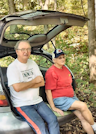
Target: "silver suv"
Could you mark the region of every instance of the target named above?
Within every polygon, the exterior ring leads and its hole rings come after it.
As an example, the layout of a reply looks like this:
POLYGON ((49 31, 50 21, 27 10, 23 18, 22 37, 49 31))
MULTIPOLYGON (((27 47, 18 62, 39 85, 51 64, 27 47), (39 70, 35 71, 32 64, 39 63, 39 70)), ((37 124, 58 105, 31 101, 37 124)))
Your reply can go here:
MULTIPOLYGON (((49 42, 57 35, 68 28, 74 26, 80 26, 82 27, 88 20, 88 19, 82 16, 60 12, 43 10, 39 10, 35 11, 26 11, 17 13, 3 17, 0 21, 0 58, 2 58, 8 56, 8 58, 12 61, 16 58, 16 54, 14 50, 14 46, 18 40, 29 40, 32 47, 31 52, 33 59, 37 61, 37 65, 38 64, 43 75, 45 77, 45 73, 48 68, 52 63, 52 57, 50 53, 46 52, 43 48, 44 45, 49 42), (45 32, 46 24, 48 28, 45 32), (45 65, 46 62, 46 67, 45 65)), ((21 119, 19 115, 17 114, 12 105, 10 97, 10 92, 7 83, 7 79, 6 74, 7 66, 5 65, 4 67, 4 65, 0 67, 0 134, 34 134, 33 130, 29 127, 27 123, 21 119)), ((75 116, 70 112, 65 112, 65 116, 64 117, 58 116, 58 120, 60 125, 62 125, 67 122, 71 121, 75 116)), ((41 95, 46 103, 47 103, 46 95, 44 89, 44 87, 40 87, 40 97, 41 95)), ((74 85, 74 77, 72 74, 73 80, 73 87, 74 85)), ((56 116, 57 116, 57 115, 55 112, 56 116)))

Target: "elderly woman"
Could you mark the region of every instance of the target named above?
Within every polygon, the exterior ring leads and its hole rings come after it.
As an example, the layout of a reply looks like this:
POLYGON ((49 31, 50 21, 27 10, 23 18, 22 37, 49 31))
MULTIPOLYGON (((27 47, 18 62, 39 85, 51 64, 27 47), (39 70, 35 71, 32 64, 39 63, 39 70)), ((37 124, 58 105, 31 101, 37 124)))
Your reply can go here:
POLYGON ((92 115, 87 106, 86 103, 81 101, 75 96, 74 91, 72 85, 72 77, 70 72, 66 66, 64 65, 65 63, 65 53, 60 49, 56 49, 53 53, 52 57, 53 59, 54 64, 50 67, 46 73, 45 78, 46 82, 45 86, 46 90, 45 90, 47 97, 49 103, 53 111, 60 113, 63 117, 64 113, 63 111, 72 110, 73 112, 80 120, 84 129, 87 133, 88 134, 94 134, 93 130, 96 131, 96 122, 95 124, 92 115))

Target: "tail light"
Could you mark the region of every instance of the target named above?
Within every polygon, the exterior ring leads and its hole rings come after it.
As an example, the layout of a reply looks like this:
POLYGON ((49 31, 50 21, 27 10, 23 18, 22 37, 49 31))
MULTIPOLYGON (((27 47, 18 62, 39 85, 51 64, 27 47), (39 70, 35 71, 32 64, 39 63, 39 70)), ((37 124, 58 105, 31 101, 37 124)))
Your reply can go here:
POLYGON ((2 106, 3 107, 8 106, 8 103, 3 91, 2 91, 0 87, 0 108, 2 106))

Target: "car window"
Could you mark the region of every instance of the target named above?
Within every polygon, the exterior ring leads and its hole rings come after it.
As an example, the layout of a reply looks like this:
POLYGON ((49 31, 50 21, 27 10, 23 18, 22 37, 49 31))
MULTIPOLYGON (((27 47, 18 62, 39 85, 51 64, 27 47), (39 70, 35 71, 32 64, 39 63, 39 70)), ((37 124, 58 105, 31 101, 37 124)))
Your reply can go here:
POLYGON ((47 68, 48 69, 52 64, 53 63, 46 58, 40 55, 31 55, 30 58, 35 61, 38 65, 40 67, 47 68))
MULTIPOLYGON (((34 60, 38 65, 38 66, 46 68, 49 68, 52 64, 52 62, 43 56, 39 55, 35 55, 31 54, 30 59, 34 60)), ((15 60, 14 58, 10 56, 6 56, 6 57, 0 59, 0 66, 3 67, 9 67, 7 66, 15 60)))
POLYGON ((48 25, 47 28, 43 25, 36 26, 22 25, 12 25, 8 26, 5 30, 4 34, 4 38, 8 40, 26 40, 30 37, 35 34, 45 34, 55 26, 53 25, 48 25))
POLYGON ((7 56, 0 59, 0 66, 3 67, 8 67, 8 65, 14 61, 14 58, 10 56, 7 56))
POLYGON ((44 26, 42 25, 38 26, 34 26, 22 25, 10 25, 12 26, 8 26, 5 31, 4 36, 5 39, 12 40, 20 40, 18 39, 22 40, 27 39, 34 34, 38 34, 43 33, 44 29, 44 26))
POLYGON ((48 44, 43 45, 42 49, 51 54, 55 51, 55 47, 54 49, 55 44, 55 42, 53 47, 53 43, 52 45, 53 41, 52 40, 47 43, 48 44), (51 43, 51 41, 52 41, 52 42, 51 43))

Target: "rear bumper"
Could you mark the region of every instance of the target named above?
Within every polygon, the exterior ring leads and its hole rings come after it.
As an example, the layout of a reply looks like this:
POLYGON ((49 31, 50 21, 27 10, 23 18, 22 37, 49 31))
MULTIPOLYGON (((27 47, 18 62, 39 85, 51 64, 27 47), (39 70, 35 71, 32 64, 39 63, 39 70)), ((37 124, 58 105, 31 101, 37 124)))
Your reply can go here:
MULTIPOLYGON (((14 117, 10 109, 10 107, 0 107, 0 134, 35 134, 28 124, 24 121, 21 121, 14 117)), ((71 114, 66 115, 62 117, 63 116, 57 117, 57 118, 60 126, 65 124, 66 123, 70 122, 70 121, 76 117, 73 113, 69 113, 71 114)))
POLYGON ((0 107, 0 134, 35 134, 30 127, 25 121, 21 121, 15 118, 12 113, 10 109, 10 107, 0 107))

